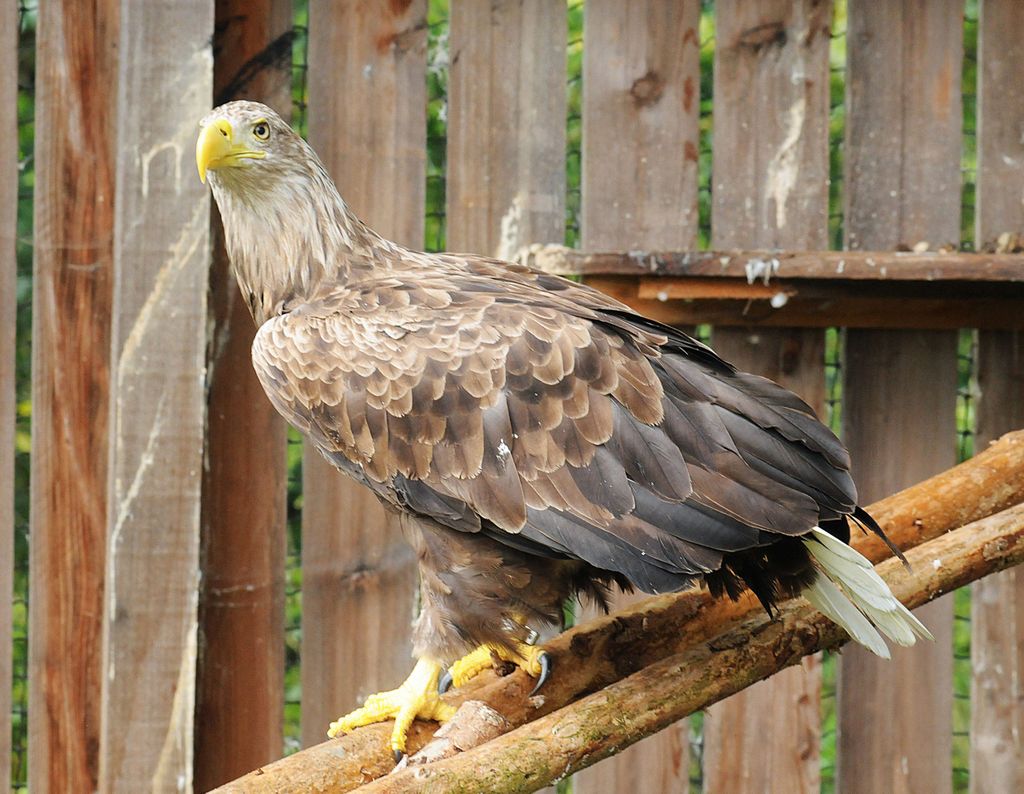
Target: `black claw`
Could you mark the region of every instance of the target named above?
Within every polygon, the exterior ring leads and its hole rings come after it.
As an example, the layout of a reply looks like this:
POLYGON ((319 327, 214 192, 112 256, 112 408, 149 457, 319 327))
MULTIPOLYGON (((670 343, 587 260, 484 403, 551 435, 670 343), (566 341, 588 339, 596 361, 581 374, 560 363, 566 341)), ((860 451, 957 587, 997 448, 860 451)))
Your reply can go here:
POLYGON ((440 678, 438 682, 438 694, 444 695, 451 687, 453 683, 453 678, 450 670, 446 670, 440 678))
POLYGON ((541 671, 536 683, 530 693, 530 697, 537 693, 550 676, 552 666, 550 654, 543 652, 539 655, 539 660, 541 667, 541 671))
POLYGON ((405 756, 405 754, 402 750, 394 749, 393 752, 393 757, 396 765, 400 763, 405 756))

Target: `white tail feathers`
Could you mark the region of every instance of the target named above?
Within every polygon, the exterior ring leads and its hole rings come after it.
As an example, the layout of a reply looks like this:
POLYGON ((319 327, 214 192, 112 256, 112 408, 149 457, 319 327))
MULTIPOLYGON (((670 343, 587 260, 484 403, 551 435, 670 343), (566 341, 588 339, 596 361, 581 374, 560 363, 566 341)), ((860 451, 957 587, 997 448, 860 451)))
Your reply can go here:
POLYGON ((819 572, 814 581, 803 593, 804 597, 820 611, 847 631, 853 639, 882 658, 891 658, 882 633, 901 646, 912 646, 918 637, 934 640, 929 630, 898 601, 867 559, 851 547, 816 526, 803 541, 814 561, 819 572))

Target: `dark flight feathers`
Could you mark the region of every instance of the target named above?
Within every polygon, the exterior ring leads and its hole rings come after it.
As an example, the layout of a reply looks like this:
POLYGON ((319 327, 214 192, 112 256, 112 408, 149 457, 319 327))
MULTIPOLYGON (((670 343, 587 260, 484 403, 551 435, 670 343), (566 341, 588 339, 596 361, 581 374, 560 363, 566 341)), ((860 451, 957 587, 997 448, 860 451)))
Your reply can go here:
POLYGON ((462 532, 483 532, 531 555, 579 559, 600 570, 618 573, 650 593, 679 589, 704 574, 713 590, 733 592, 746 582, 769 607, 780 593, 795 592, 807 577, 806 555, 796 538, 818 524, 841 536, 847 514, 874 530, 876 526, 858 508, 846 450, 801 400, 767 380, 738 372, 702 344, 677 331, 634 314, 623 305, 582 285, 483 258, 447 255, 430 259, 433 270, 398 271, 359 283, 338 285, 317 301, 271 319, 260 328, 252 352, 258 375, 276 407, 335 463, 393 505, 462 532))

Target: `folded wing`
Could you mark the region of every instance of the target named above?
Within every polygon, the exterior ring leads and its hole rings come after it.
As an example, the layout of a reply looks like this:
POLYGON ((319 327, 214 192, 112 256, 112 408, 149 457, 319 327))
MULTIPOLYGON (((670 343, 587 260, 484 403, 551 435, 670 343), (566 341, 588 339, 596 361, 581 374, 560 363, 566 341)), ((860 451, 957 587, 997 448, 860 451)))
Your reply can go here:
POLYGON ((524 270, 501 270, 486 260, 454 260, 437 273, 400 276, 343 288, 263 324, 252 349, 255 367, 271 400, 336 465, 392 503, 459 531, 483 531, 534 553, 578 558, 601 570, 620 572, 639 588, 655 592, 682 588, 697 576, 719 570, 729 555, 751 555, 853 511, 857 500, 845 449, 801 400, 767 380, 737 372, 698 341, 630 313, 624 306, 583 286, 524 270))

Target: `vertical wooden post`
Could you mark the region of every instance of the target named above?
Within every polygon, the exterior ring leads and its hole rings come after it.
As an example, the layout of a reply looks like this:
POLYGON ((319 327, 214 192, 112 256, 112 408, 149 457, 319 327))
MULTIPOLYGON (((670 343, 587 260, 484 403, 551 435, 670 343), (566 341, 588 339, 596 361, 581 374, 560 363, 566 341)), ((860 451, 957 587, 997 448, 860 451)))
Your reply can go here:
MULTIPOLYGON (((584 20, 582 196, 582 245, 589 250, 684 249, 695 247, 698 226, 697 189, 699 97, 699 1, 665 3, 652 0, 623 3, 613 0, 588 0, 584 20)), ((674 791, 688 787, 688 726, 685 720, 574 777, 574 793, 579 794, 613 791, 674 791)))
MULTIPOLYGON (((1024 573, 1016 568, 979 581, 972 586, 972 668, 970 750, 970 791, 1024 791, 1024 713, 1024 573)), ((977 133, 978 137, 978 171, 976 199, 976 240, 979 248, 991 246, 1004 231, 1024 236, 1024 208, 1021 203, 1021 187, 1024 183, 1024 81, 1024 53, 1019 44, 1019 32, 1024 26, 1024 6, 1013 0, 985 0, 980 6, 977 133)), ((1018 332, 985 332, 979 332, 979 387, 977 445, 979 449, 1007 431, 1024 426, 1024 336, 1018 332)))
POLYGON ((39 6, 36 67, 33 316, 30 597, 29 602, 29 779, 34 791, 95 790, 98 782, 103 598, 106 541, 110 339, 112 301, 115 165, 117 161, 116 96, 119 3, 114 0, 86 4, 54 0, 39 6))
MULTIPOLYGON (((718 248, 746 247, 815 249, 828 247, 829 50, 832 2, 775 0, 755 4, 721 0, 716 5, 716 28, 712 189, 712 246, 718 248)), ((817 792, 820 787, 820 656, 812 656, 799 665, 709 708, 704 721, 704 790, 711 793, 749 791, 817 792)), ((822 416, 825 400, 823 331, 817 329, 715 328, 712 342, 716 350, 739 368, 768 377, 795 391, 822 416)))
POLYGON ((495 3, 490 0, 464 0, 451 6, 449 25, 450 72, 448 90, 447 181, 447 248, 512 259, 521 247, 534 243, 561 243, 564 239, 566 179, 565 173, 567 13, 563 0, 531 0, 495 3))
MULTIPOLYGON (((414 247, 422 246, 425 204, 426 0, 372 0, 360 4, 318 1, 310 3, 309 36, 309 137, 350 206, 382 235, 414 247)), ((307 445, 304 461, 303 557, 302 736, 306 746, 323 740, 329 721, 357 706, 366 695, 398 685, 411 669, 409 637, 416 587, 414 558, 396 526, 369 491, 343 477, 307 445)))
POLYGON ((16 291, 16 238, 18 195, 18 120, 17 105, 18 8, 9 2, 0 12, 0 105, 4 121, 0 136, 0 450, 0 779, 0 791, 8 791, 11 771, 12 609, 14 554, 14 462, 16 291))
MULTIPOLYGON (((214 222, 214 263, 210 276, 210 330, 207 349, 208 395, 206 462, 203 471, 200 626, 197 692, 195 787, 205 792, 281 755, 283 748, 284 664, 284 596, 286 505, 285 427, 255 377, 249 352, 256 327, 229 269, 219 222, 214 222)), ((287 118, 290 106, 292 4, 283 0, 220 0, 216 3, 214 85, 215 103, 243 97, 267 102, 287 118)))
MULTIPOLYGON (((933 248, 959 240, 961 118, 962 4, 956 0, 853 0, 849 3, 846 142, 846 244, 851 249, 887 249, 927 241, 933 248)), ((937 639, 910 649, 895 649, 890 663, 854 647, 842 654, 838 693, 838 787, 847 792, 910 791, 947 792, 951 790, 952 640, 952 600, 947 598, 918 611, 937 639)), ((868 503, 955 464, 956 332, 849 330, 842 414, 862 503, 868 503)))
POLYGON ((449 44, 451 66, 448 95, 447 248, 511 259, 521 246, 533 243, 560 243, 564 240, 565 184, 566 47, 567 23, 565 4, 559 0, 526 0, 520 3, 494 3, 489 0, 464 0, 451 6, 449 44))
POLYGON ((187 790, 192 786, 198 594, 200 503, 205 397, 204 370, 209 253, 210 195, 195 175, 194 148, 198 120, 208 111, 212 92, 213 0, 185 0, 173 4, 123 3, 119 71, 114 310, 112 340, 110 503, 105 608, 100 791, 187 790))

